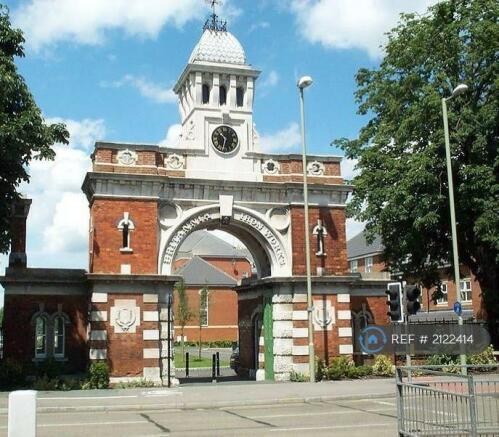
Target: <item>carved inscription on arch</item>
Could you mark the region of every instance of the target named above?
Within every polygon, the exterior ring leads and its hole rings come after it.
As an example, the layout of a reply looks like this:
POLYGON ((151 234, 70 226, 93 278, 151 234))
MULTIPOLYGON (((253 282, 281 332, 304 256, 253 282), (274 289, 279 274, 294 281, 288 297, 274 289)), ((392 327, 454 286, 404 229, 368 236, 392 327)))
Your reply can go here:
MULTIPOLYGON (((186 237, 190 233, 197 229, 201 224, 217 219, 220 215, 211 213, 203 213, 190 219, 186 222, 174 233, 165 250, 163 264, 171 264, 173 260, 178 248, 186 237)), ((258 231, 266 240, 274 253, 278 264, 282 266, 286 265, 286 257, 284 249, 276 236, 262 221, 246 213, 236 212, 234 215, 234 220, 242 222, 258 231)))
POLYGON ((186 236, 201 224, 210 221, 214 218, 211 213, 206 213, 201 215, 193 217, 188 221, 178 230, 175 233, 171 239, 165 251, 164 262, 166 264, 170 264, 173 262, 173 258, 179 246, 186 236))
POLYGON ((236 213, 234 216, 235 219, 249 225, 260 232, 260 234, 264 236, 267 241, 272 248, 276 256, 277 262, 283 267, 286 263, 286 257, 283 249, 280 243, 272 231, 262 222, 256 218, 247 214, 243 213, 236 213))

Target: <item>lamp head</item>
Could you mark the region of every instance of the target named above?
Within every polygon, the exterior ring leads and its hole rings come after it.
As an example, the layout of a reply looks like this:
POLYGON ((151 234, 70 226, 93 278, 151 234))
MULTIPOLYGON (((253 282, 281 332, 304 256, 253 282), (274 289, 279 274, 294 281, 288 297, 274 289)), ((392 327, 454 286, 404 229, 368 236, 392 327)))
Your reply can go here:
POLYGON ((313 84, 313 79, 309 76, 304 76, 299 79, 297 84, 298 88, 303 89, 308 87, 313 84))
POLYGON ((466 92, 467 91, 469 87, 465 84, 461 83, 455 87, 451 95, 451 97, 455 97, 466 92))

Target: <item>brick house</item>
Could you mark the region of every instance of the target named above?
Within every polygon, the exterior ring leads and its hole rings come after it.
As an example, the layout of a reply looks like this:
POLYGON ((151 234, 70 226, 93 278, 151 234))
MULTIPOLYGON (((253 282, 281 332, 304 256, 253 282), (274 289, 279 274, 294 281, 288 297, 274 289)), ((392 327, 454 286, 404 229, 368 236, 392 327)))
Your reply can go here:
MULTIPOLYGON (((250 253, 245 249, 237 248, 205 230, 192 233, 188 236, 180 248, 176 260, 175 274, 184 278, 189 307, 194 315, 184 328, 184 341, 199 341, 200 337, 202 342, 213 341, 238 341, 238 325, 237 294, 235 288, 241 279, 250 277, 252 273, 252 263, 250 253), (206 302, 200 307, 201 291, 205 286, 208 290, 206 302), (200 314, 202 318, 201 330, 199 320, 200 314)), ((181 340, 181 327, 175 322, 176 341, 181 340)), ((178 303, 176 299, 174 303, 175 308, 178 303)))
MULTIPOLYGON (((456 301, 456 287, 450 265, 443 265, 440 270, 441 289, 443 296, 434 302, 433 297, 437 287, 427 288, 421 287, 421 311, 410 319, 414 321, 445 321, 458 320, 453 310, 453 305, 456 301)), ((390 273, 382 258, 383 246, 380 236, 376 237, 372 244, 368 244, 363 231, 350 239, 347 244, 349 267, 351 272, 359 272, 364 278, 379 275, 389 278, 390 273)), ((461 275, 460 282, 461 298, 463 309, 463 319, 470 319, 483 320, 485 316, 482 306, 481 291, 480 285, 474 276, 466 266, 460 266, 461 275)))
MULTIPOLYGON (((261 152, 260 138, 253 122, 254 91, 260 72, 247 62, 245 51, 237 39, 213 16, 206 26, 174 88, 178 98, 182 128, 177 144, 161 145, 97 142, 91 156, 92 170, 87 173, 82 188, 89 202, 89 270, 28 269, 25 248, 26 221, 30 201, 24 200, 14 207, 12 252, 9 267, 0 281, 5 289, 5 356, 28 362, 52 359, 64 361, 70 367, 82 369, 90 362, 102 359, 109 364, 113 380, 144 378, 160 383, 175 377, 171 345, 176 335, 171 308, 174 284, 185 275, 194 302, 206 280, 212 280, 217 291, 208 307, 208 322, 215 317, 216 326, 238 326, 241 367, 256 379, 289 380, 291 372, 309 373, 308 316, 311 311, 316 354, 327 362, 333 356, 353 357, 358 330, 369 323, 387 324, 385 297, 386 277, 367 277, 349 271, 345 227, 345 205, 352 188, 342 180, 339 156, 308 155, 305 167, 300 154, 273 154, 261 152), (239 239, 251 254, 251 272, 246 260, 236 260, 235 267, 224 256, 194 253, 183 259, 181 246, 194 231, 220 229, 239 239), (312 307, 307 309, 305 231, 311 237, 312 307), (310 229, 305 229, 303 179, 308 177, 310 229), (237 319, 232 313, 237 296, 237 319)), ((233 329, 219 335, 235 335, 233 329)))

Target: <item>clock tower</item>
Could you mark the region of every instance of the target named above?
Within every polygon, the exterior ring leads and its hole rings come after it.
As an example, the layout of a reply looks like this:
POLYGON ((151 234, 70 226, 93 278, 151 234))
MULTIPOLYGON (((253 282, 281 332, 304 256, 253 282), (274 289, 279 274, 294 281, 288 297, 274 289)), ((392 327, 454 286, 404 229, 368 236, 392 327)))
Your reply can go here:
POLYGON ((244 50, 238 40, 227 30, 226 25, 214 12, 205 24, 202 36, 192 52, 187 65, 173 89, 178 96, 182 127, 178 144, 166 146, 169 151, 186 157, 186 177, 234 180, 258 180, 262 176, 255 159, 251 156, 257 146, 258 136, 253 125, 253 105, 255 89, 255 82, 260 72, 248 64, 244 50))

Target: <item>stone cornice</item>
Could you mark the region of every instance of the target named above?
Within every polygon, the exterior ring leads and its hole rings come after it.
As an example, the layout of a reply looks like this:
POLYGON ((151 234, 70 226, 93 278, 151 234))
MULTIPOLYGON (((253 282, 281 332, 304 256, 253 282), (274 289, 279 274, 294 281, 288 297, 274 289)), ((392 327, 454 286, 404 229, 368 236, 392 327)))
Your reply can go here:
MULTIPOLYGON (((299 205, 303 203, 303 185, 298 182, 280 182, 234 181, 200 179, 151 175, 142 175, 110 173, 88 172, 85 178, 82 189, 90 203, 96 197, 153 199, 159 200, 202 202, 218 202, 220 192, 231 192, 236 203, 271 205, 299 205)), ((309 201, 312 206, 344 206, 348 195, 352 190, 353 186, 344 184, 309 184, 309 201)))

